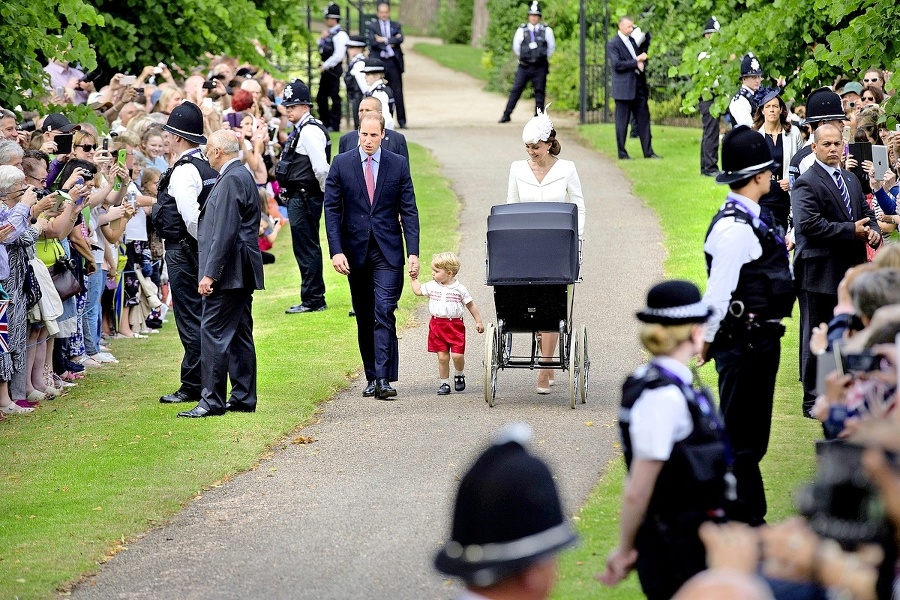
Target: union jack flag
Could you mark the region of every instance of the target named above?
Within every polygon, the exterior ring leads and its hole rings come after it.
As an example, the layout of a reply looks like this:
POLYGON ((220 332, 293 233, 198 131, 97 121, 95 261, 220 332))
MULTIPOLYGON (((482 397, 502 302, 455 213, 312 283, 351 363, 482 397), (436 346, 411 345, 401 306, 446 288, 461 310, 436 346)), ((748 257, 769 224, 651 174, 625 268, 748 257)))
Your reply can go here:
POLYGON ((9 299, 4 301, 0 301, 0 352, 9 353, 9 335, 7 310, 10 304, 9 299))

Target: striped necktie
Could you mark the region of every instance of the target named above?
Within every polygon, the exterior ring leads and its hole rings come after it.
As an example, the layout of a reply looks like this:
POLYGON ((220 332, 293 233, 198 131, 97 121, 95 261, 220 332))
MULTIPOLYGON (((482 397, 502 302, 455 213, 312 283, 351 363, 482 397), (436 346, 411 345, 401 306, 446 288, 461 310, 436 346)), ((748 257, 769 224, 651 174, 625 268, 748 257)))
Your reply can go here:
POLYGON ((852 219, 853 218, 851 206, 851 202, 849 194, 840 171, 836 170, 833 173, 839 193, 840 193, 846 208, 848 215, 852 219))

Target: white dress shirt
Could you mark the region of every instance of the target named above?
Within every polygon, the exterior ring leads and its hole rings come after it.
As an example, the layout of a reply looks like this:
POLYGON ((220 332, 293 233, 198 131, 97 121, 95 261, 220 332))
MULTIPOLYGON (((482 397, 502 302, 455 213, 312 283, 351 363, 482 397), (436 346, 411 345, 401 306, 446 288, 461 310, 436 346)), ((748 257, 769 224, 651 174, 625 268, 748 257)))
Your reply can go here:
MULTIPOLYGON (((326 157, 325 146, 327 142, 325 135, 319 127, 312 125, 301 128, 295 147, 296 152, 309 157, 313 170, 321 190, 325 190, 325 183, 329 170, 329 164, 326 157)), ((311 114, 307 113, 294 125, 298 128, 312 118, 311 114)))
MULTIPOLYGON (((196 239, 197 235, 197 226, 200 209, 198 199, 203 187, 203 181, 197 168, 190 164, 182 164, 173 169, 169 182, 168 193, 174 197, 178 211, 182 218, 189 234, 196 239)), ((187 154, 200 154, 198 147, 186 151, 179 155, 179 160, 187 154)))
POLYGON ((729 111, 734 121, 734 126, 744 125, 753 128, 753 119, 752 108, 749 100, 742 95, 739 95, 731 101, 729 107, 729 111))
POLYGON ((637 56, 634 45, 632 43, 633 39, 625 35, 620 31, 616 33, 623 42, 627 48, 632 57, 637 61, 637 56))
MULTIPOLYGON (((657 388, 645 390, 636 401, 630 412, 629 433, 632 445, 633 457, 637 459, 665 461, 669 459, 675 443, 684 440, 693 430, 693 423, 684 395, 677 385, 669 385, 657 388)), ((677 377, 683 384, 690 385, 692 380, 691 372, 687 366, 668 356, 658 356, 651 359, 651 364, 656 364, 677 377)), ((645 365, 637 370, 636 374, 641 375, 649 367, 645 365)))
MULTIPOLYGON (((704 251, 713 257, 705 294, 703 301, 715 311, 707 322, 704 340, 711 343, 714 339, 722 320, 726 315, 734 292, 737 287, 743 265, 759 258, 762 254, 762 247, 751 225, 747 223, 738 223, 734 218, 726 217, 717 221, 704 245, 704 251)), ((760 208, 758 203, 731 191, 727 199, 735 201, 754 218, 759 218, 760 208)))
POLYGON ((526 202, 568 202, 576 204, 578 208, 578 228, 579 238, 583 238, 585 219, 584 197, 577 171, 573 162, 558 158, 545 175, 542 181, 538 182, 527 160, 515 161, 511 164, 508 185, 507 203, 526 202))

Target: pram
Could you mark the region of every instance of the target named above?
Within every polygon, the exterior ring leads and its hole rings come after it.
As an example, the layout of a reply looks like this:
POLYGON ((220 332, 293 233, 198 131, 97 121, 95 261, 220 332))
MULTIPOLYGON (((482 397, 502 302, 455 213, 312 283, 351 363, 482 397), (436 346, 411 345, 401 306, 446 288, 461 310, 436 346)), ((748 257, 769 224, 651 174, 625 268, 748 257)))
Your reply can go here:
POLYGON ((507 368, 529 369, 546 368, 568 372, 569 404, 574 409, 578 399, 584 404, 588 390, 589 363, 586 325, 575 327, 572 320, 574 284, 580 280, 581 247, 578 237, 577 206, 570 203, 544 202, 529 202, 493 206, 488 219, 486 249, 486 284, 493 287, 497 324, 488 324, 485 331, 484 378, 485 401, 492 407, 496 399, 498 372, 507 368), (559 356, 552 361, 542 362, 540 354, 540 336, 541 332, 559 332, 559 356), (529 355, 513 355, 513 333, 530 333, 531 347, 529 355))

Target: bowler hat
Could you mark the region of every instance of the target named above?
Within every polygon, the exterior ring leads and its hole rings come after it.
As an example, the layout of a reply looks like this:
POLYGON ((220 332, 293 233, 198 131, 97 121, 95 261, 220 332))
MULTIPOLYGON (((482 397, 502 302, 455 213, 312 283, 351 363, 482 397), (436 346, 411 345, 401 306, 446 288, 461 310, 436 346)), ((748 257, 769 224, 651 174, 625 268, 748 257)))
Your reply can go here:
MULTIPOLYGON (((671 280, 654 285, 647 293, 647 306, 636 314, 639 320, 646 323, 655 323, 665 325, 679 325, 697 323, 705 323, 713 312, 712 308, 703 302, 699 289, 692 282, 681 280, 671 280)), ((753 132, 758 138, 763 139, 758 133, 753 132)))
POLYGON ((720 25, 718 21, 715 16, 711 16, 707 21, 705 25, 703 33, 705 34, 712 33, 717 33, 720 29, 720 25))
POLYGON ((364 37, 360 35, 350 35, 347 44, 348 47, 358 47, 365 48, 367 45, 366 41, 364 37))
POLYGON ((724 184, 730 184, 753 176, 767 170, 773 170, 777 168, 777 163, 774 159, 768 144, 763 136, 758 132, 745 125, 741 125, 728 132, 724 137, 722 143, 722 162, 723 172, 716 177, 716 182, 724 184))
POLYGON ((311 94, 308 86, 301 79, 296 79, 285 87, 283 94, 283 106, 287 107, 297 105, 312 105, 311 94))
POLYGON ((541 16, 542 14, 537 0, 532 0, 528 13, 530 15, 536 15, 541 16))
POLYGON ((742 78, 750 76, 762 76, 763 72, 758 59, 751 52, 742 57, 740 74, 742 78))
POLYGON ((340 9, 336 4, 332 2, 327 7, 325 13, 325 19, 332 18, 339 20, 341 19, 341 14, 340 9))
POLYGON ((56 131, 66 133, 76 130, 80 130, 80 126, 72 124, 70 120, 64 115, 60 113, 51 113, 42 121, 41 131, 45 133, 49 131, 56 131))
POLYGON ((185 139, 190 142, 197 144, 205 144, 207 140, 204 134, 204 121, 201 109, 195 104, 186 100, 173 109, 162 129, 185 139))
POLYGON ((532 434, 528 425, 514 425, 508 427, 489 448, 482 453, 461 481, 455 502, 451 538, 436 555, 434 562, 437 571, 460 578, 476 588, 489 586, 576 542, 577 537, 563 514, 560 500, 551 472, 544 462, 527 451, 525 445, 532 434))
POLYGON ((806 104, 806 118, 805 120, 806 124, 827 121, 844 120, 845 116, 840 97, 833 91, 825 86, 814 91, 808 96, 806 104))
POLYGON ((364 67, 360 70, 364 73, 369 73, 384 72, 385 70, 384 64, 379 58, 373 57, 368 57, 364 62, 364 67))

